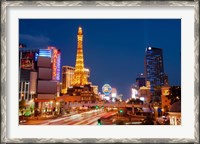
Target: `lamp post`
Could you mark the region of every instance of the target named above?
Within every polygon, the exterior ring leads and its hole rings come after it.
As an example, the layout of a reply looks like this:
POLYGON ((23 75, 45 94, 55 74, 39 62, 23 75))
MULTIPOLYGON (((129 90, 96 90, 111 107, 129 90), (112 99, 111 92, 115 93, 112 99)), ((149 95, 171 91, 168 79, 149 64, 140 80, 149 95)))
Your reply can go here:
POLYGON ((155 114, 155 120, 156 120, 158 116, 158 111, 159 105, 156 101, 153 105, 154 110, 155 114))

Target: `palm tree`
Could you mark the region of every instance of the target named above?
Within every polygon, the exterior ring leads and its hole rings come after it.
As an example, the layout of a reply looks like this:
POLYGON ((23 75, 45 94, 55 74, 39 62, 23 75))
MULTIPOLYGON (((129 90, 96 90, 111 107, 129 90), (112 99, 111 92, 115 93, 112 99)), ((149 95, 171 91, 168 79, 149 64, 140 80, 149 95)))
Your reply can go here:
POLYGON ((174 86, 170 87, 169 91, 169 95, 165 97, 167 97, 170 101, 171 99, 170 103, 171 105, 176 102, 181 101, 181 87, 177 86, 174 86))

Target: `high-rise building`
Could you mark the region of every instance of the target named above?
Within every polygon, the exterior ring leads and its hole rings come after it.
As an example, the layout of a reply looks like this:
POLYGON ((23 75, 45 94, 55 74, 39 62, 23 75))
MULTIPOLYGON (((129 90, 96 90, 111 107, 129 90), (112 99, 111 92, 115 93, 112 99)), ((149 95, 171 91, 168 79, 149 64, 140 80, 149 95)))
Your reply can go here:
POLYGON ((145 64, 145 75, 146 81, 149 81, 150 83, 150 91, 153 92, 154 92, 155 85, 156 86, 163 86, 164 84, 164 71, 163 58, 163 54, 162 49, 153 47, 148 47, 147 49, 146 47, 144 66, 145 64))
MULTIPOLYGON (((62 93, 65 94, 67 93, 67 88, 69 88, 71 86, 75 71, 75 67, 67 66, 63 66, 62 69, 62 93)), ((90 70, 86 68, 84 68, 84 71, 86 75, 88 81, 90 74, 90 70)))

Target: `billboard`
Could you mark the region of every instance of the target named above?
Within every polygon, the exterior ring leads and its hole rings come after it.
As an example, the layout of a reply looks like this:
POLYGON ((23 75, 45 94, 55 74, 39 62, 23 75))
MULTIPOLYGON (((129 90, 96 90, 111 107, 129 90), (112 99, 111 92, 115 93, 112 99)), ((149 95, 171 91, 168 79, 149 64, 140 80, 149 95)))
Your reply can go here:
POLYGON ((137 89, 133 88, 131 89, 132 91, 132 98, 136 98, 138 96, 138 92, 137 89))
POLYGON ((24 69, 30 69, 28 70, 34 69, 34 63, 32 59, 21 59, 21 68, 24 69))
POLYGON ((105 84, 104 86, 103 84, 102 91, 106 96, 109 96, 110 95, 112 91, 112 87, 108 84, 105 84))
POLYGON ((20 68, 22 69, 26 69, 30 70, 34 69, 34 64, 35 60, 34 62, 35 52, 20 52, 20 68))

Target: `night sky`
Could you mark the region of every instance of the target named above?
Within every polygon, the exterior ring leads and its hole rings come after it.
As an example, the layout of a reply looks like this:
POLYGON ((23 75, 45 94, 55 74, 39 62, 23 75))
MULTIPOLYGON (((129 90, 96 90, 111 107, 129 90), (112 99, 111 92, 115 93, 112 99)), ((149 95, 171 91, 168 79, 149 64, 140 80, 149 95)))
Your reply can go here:
POLYGON ((117 89, 118 94, 123 94, 123 99, 131 98, 131 86, 135 84, 136 78, 140 73, 144 73, 144 63, 145 49, 150 46, 164 49, 163 50, 164 64, 164 72, 169 75, 169 85, 181 85, 181 19, 21 19, 19 22, 19 42, 27 45, 26 49, 34 49, 47 48, 47 46, 54 46, 61 50, 61 65, 75 66, 76 53, 77 47, 77 35, 78 27, 81 26, 83 30, 83 50, 85 67, 90 69, 91 74, 89 81, 91 81, 93 85, 99 85, 99 91, 102 92, 102 86, 105 84, 109 84, 117 89))

